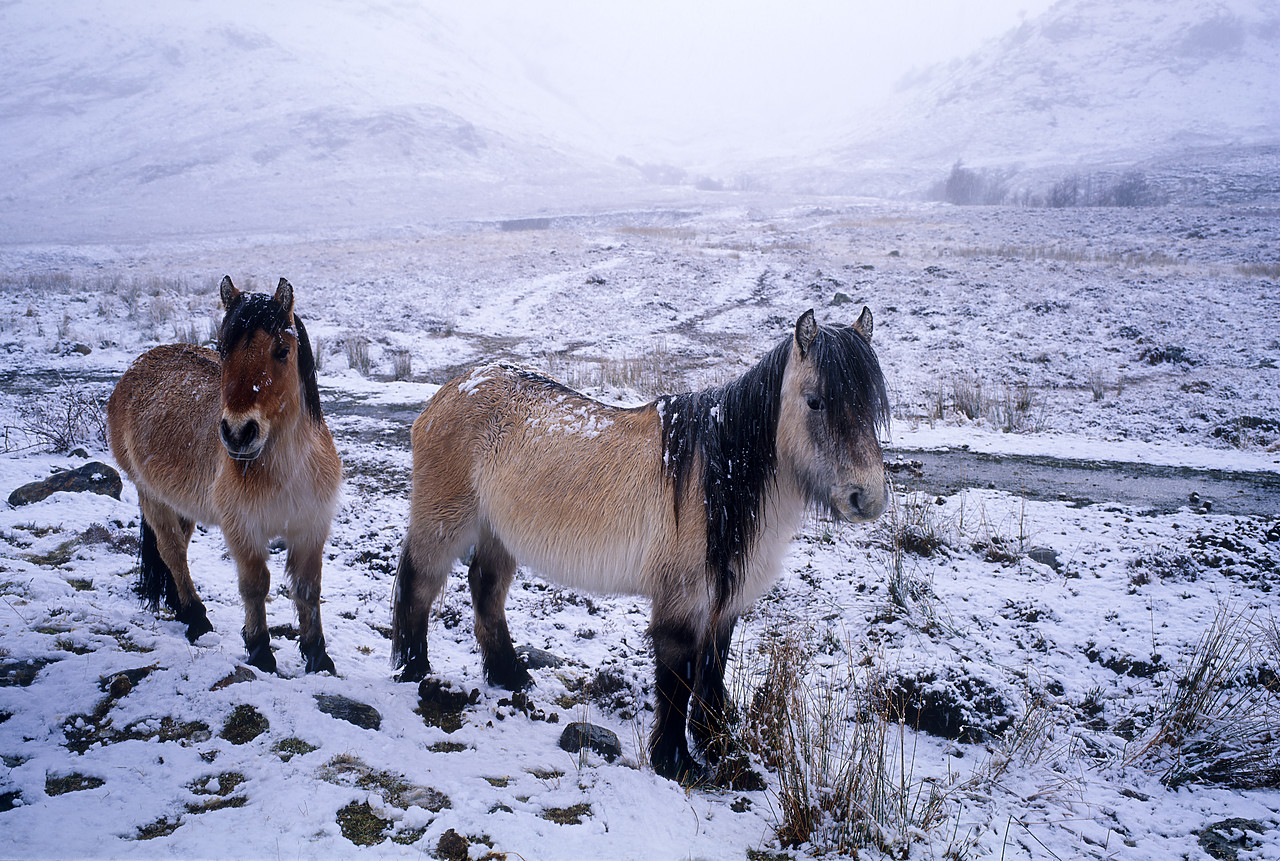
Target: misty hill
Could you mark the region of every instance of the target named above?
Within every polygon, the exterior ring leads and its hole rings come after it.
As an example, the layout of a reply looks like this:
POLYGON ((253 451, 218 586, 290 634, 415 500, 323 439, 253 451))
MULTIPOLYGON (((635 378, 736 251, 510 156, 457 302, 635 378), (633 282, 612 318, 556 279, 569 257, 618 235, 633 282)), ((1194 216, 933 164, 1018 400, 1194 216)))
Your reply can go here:
POLYGON ((10 239, 150 236, 191 232, 294 229, 463 215, 510 201, 533 207, 547 186, 616 182, 617 168, 575 146, 591 135, 590 123, 482 37, 424 4, 219 2, 215 4, 81 3, 15 3, 0 7, 0 118, 4 131, 0 154, 0 230, 10 239), (543 132, 553 126, 561 131, 555 140, 543 132))
POLYGON ((974 168, 1018 169, 1021 181, 1030 184, 1061 175, 1064 169, 1137 166, 1194 177, 1204 171, 1229 174, 1261 191, 1280 192, 1276 171, 1280 148, 1280 8, 1268 0, 1245 0, 1208 4, 1159 0, 1061 0, 1038 18, 1027 21, 972 56, 906 76, 885 112, 869 118, 834 161, 854 173, 853 185, 916 188, 940 177, 957 159, 974 168))

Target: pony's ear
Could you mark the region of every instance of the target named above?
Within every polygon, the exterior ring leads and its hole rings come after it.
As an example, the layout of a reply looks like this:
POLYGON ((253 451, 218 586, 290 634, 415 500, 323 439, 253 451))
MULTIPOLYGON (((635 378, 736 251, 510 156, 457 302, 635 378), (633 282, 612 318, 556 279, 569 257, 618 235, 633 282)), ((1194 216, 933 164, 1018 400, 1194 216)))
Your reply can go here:
POLYGON ((871 343, 873 330, 873 319, 872 314, 869 308, 865 305, 857 321, 853 324, 853 328, 862 336, 867 343, 871 343))
POLYGON ((239 290, 235 287, 229 275, 224 275, 220 285, 220 295, 224 308, 229 310, 237 298, 241 295, 239 290))
POLYGON ((280 304, 285 314, 292 317, 294 297, 292 285, 283 277, 279 280, 278 286, 273 298, 276 302, 280 304))
POLYGON ((802 358, 807 354, 818 332, 818 328, 813 309, 809 309, 797 320, 795 331, 795 340, 802 358))

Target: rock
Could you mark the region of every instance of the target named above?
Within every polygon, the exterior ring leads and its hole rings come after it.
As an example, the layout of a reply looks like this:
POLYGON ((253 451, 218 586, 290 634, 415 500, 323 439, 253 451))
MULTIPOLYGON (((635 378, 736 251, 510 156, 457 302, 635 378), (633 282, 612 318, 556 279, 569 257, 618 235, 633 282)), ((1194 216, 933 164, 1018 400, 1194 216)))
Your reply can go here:
POLYGON ((364 729, 380 730, 382 716, 376 708, 340 695, 316 694, 315 699, 320 711, 333 717, 346 721, 364 729))
POLYGON ((617 735, 608 729, 584 722, 573 722, 566 727, 559 740, 559 746, 568 753, 576 753, 585 747, 594 751, 610 762, 622 754, 622 748, 617 735))
POLYGON ((1049 548, 1037 547, 1027 551, 1027 556, 1030 560, 1047 566, 1055 571, 1059 571, 1062 567, 1057 552, 1049 548))
POLYGON ((98 461, 91 461, 76 469, 60 471, 41 481, 26 484, 13 491, 8 499, 8 503, 15 507, 41 501, 55 492, 93 492, 121 499, 122 483, 119 473, 111 467, 98 461))
POLYGON ((99 689, 110 694, 114 698, 118 698, 127 694, 143 679, 158 667, 157 663, 148 666, 124 670, 108 675, 99 677, 99 689))
POLYGON ((837 291, 829 304, 833 307, 838 307, 853 302, 853 299, 845 293, 837 291))
POLYGON ((469 856, 469 841, 451 828, 442 834, 437 845, 437 856, 446 861, 465 861, 469 856))
POLYGON ((521 646, 516 649, 517 654, 522 660, 527 669, 536 669, 557 668, 563 665, 563 660, 550 652, 530 646, 521 646))
POLYGON ((244 665, 238 665, 235 670, 214 684, 210 689, 212 691, 220 690, 233 684, 256 680, 258 677, 254 670, 244 665))
POLYGON ((16 686, 21 687, 31 686, 40 670, 53 663, 57 659, 47 658, 30 658, 30 659, 0 662, 0 687, 16 686))
POLYGON ((1236 861, 1239 850, 1249 848, 1249 844, 1257 841, 1249 837, 1249 832, 1264 833, 1266 829, 1258 821, 1239 818, 1230 818, 1209 825, 1199 833, 1199 845, 1211 857, 1220 861, 1236 861))

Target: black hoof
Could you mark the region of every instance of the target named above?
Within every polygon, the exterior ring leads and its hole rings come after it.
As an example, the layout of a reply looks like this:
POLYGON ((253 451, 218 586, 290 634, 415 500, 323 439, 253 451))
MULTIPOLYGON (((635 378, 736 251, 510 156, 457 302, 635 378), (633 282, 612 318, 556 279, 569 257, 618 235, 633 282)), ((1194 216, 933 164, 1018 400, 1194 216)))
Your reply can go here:
POLYGON ((277 672, 277 663, 271 648, 269 635, 264 634, 251 643, 247 638, 245 641, 248 654, 247 663, 252 666, 264 672, 273 674, 277 672))
POLYGON ((491 685, 511 691, 521 691, 533 686, 534 680, 525 667, 517 660, 500 667, 486 667, 486 678, 491 685))
POLYGON ((326 650, 324 638, 322 636, 316 643, 309 645, 300 645, 300 650, 303 657, 306 673, 327 672, 336 675, 336 670, 333 662, 326 650))
POLYGON ((655 772, 660 776, 677 782, 686 787, 706 787, 714 785, 714 775, 689 754, 688 749, 674 748, 668 751, 654 750, 651 754, 651 764, 655 772))
POLYGON ((194 643, 204 634, 212 631, 213 627, 208 619, 205 606, 197 600, 187 607, 177 609, 176 616, 178 621, 187 625, 186 635, 190 643, 194 643))
POLYGON ((426 654, 412 656, 408 659, 400 673, 395 677, 397 682, 420 682, 431 673, 431 667, 426 654))

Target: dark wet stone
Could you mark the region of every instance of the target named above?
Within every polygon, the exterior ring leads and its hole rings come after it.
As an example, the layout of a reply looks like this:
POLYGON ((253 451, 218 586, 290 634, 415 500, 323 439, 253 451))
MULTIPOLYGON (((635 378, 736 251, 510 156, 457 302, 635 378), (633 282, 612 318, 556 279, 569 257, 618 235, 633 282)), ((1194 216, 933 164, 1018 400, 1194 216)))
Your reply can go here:
POLYGON ((1061 569, 1061 564, 1057 552, 1049 548, 1037 547, 1028 551, 1027 556, 1030 560, 1047 566, 1056 572, 1061 569))
POLYGON ((364 729, 376 730, 380 729, 382 717, 379 711, 371 706, 340 695, 316 694, 315 699, 320 711, 338 719, 344 720, 364 729))
POLYGON ((41 670, 57 660, 46 658, 35 658, 31 659, 4 662, 0 662, 0 687, 15 686, 26 687, 31 685, 41 670))
POLYGON ((122 482, 118 472, 106 464, 96 461, 92 461, 75 469, 60 471, 43 480, 24 485, 13 491, 8 498, 8 503, 15 507, 41 501, 55 492, 93 492, 121 499, 122 482))
POLYGON ((926 672, 916 676, 904 676, 894 679, 886 692, 894 713, 901 714, 908 725, 927 734, 967 743, 978 743, 1000 735, 1012 724, 1009 703, 1003 695, 982 678, 963 674, 941 679, 932 673, 926 672))
POLYGON ((1199 845, 1211 857, 1220 861, 1236 861, 1239 850, 1246 849, 1255 841, 1249 837, 1249 831, 1261 834, 1267 830, 1258 821, 1240 818, 1231 818, 1211 824, 1199 833, 1199 845))
POLYGON ((527 669, 537 669, 556 668, 563 665, 563 660, 550 652, 530 646, 517 647, 516 652, 527 669))
POLYGON ((584 722, 573 722, 566 727, 559 741, 559 746, 568 753, 576 753, 585 748, 591 749, 611 762, 622 754, 622 748, 617 735, 608 729, 584 722))
POLYGON ((124 670, 99 678, 99 689, 110 694, 111 697, 117 699, 130 693, 137 684, 159 666, 154 664, 149 666, 124 670))
POLYGON ((212 691, 220 690, 234 684, 256 680, 258 677, 254 670, 249 667, 242 665, 238 665, 235 670, 214 684, 210 689, 212 691))
POLYGON ((442 834, 437 845, 437 856, 445 861, 466 861, 469 857, 469 842, 466 837, 460 835, 451 828, 442 834))

